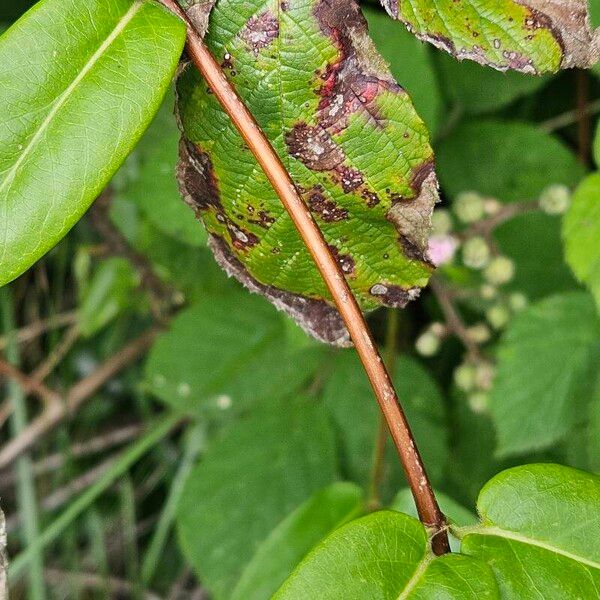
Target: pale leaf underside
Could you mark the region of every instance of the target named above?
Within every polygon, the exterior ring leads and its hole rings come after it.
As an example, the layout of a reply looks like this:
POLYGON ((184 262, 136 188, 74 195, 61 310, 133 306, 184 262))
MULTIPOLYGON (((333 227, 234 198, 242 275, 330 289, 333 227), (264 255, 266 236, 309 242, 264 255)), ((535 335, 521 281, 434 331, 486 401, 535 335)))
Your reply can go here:
MULTIPOLYGON (((426 253, 431 211, 437 199, 437 183, 426 128, 416 114, 405 91, 395 83, 369 39, 364 19, 355 3, 338 0, 252 0, 241 4, 234 0, 221 0, 212 11, 207 43, 281 157, 324 234, 363 310, 371 310, 381 305, 401 307, 418 295, 433 270, 426 253)), ((194 68, 185 68, 178 81, 178 112, 183 132, 179 178, 184 198, 204 223, 211 236, 211 246, 221 266, 252 290, 263 294, 279 308, 285 310, 313 335, 329 343, 347 344, 347 334, 324 283, 290 219, 251 153, 194 68)))

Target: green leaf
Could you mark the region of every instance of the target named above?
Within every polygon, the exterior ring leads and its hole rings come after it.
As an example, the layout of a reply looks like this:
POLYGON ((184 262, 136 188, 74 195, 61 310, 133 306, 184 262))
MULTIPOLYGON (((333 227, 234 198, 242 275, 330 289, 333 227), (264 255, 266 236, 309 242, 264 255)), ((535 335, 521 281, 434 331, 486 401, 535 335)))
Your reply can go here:
MULTIPOLYGON (((324 400, 339 431, 343 454, 343 463, 348 477, 366 487, 370 481, 376 437, 379 429, 380 412, 363 369, 353 351, 340 351, 332 366, 332 374, 324 389, 324 400)), ((431 477, 435 481, 439 480, 444 472, 447 447, 447 436, 442 395, 435 382, 424 368, 413 359, 404 356, 398 358, 394 376, 394 382, 417 442, 431 477)), ((389 441, 383 472, 385 482, 384 497, 396 491, 401 483, 397 453, 389 441)))
POLYGON ((154 120, 119 173, 116 184, 116 199, 132 200, 137 205, 152 224, 162 232, 184 243, 194 246, 203 246, 207 243, 205 230, 191 217, 190 212, 181 201, 175 175, 177 162, 180 133, 174 117, 174 96, 170 92, 166 97, 154 120))
POLYGON ((597 598, 600 585, 600 520, 598 510, 600 503, 600 478, 568 467, 548 464, 540 464, 512 468, 496 476, 481 491, 478 502, 478 511, 482 519, 482 525, 464 530, 466 534, 462 541, 462 553, 487 561, 493 570, 500 587, 502 598, 538 598, 563 600, 587 598, 597 598))
POLYGON ((134 293, 139 284, 139 278, 132 266, 126 259, 118 258, 111 258, 101 263, 91 280, 86 286, 79 300, 78 323, 83 335, 90 336, 101 329, 127 308, 134 306, 136 297, 134 293))
POLYGON ((374 599, 383 600, 416 599, 478 600, 499 598, 497 586, 491 571, 483 562, 452 553, 436 559, 428 547, 426 530, 417 520, 399 513, 382 511, 354 521, 333 533, 305 558, 275 596, 273 600, 357 600, 374 599))
POLYGON ((312 548, 335 529, 356 516, 362 509, 362 490, 351 483, 336 483, 318 492, 282 521, 259 547, 256 553, 245 569, 231 596, 231 600, 268 600, 291 573, 293 569, 312 548))
POLYGON ((589 176, 582 182, 573 195, 572 204, 563 221, 563 236, 566 260, 579 280, 587 285, 594 296, 600 308, 600 174, 596 173, 589 176))
POLYGON ((598 60, 598 42, 588 24, 587 0, 560 0, 549 2, 542 0, 463 0, 458 6, 455 0, 440 0, 434 3, 427 0, 380 0, 390 15, 404 22, 418 38, 446 51, 460 60, 469 59, 503 71, 510 69, 532 74, 556 71, 560 68, 578 67, 589 67, 598 60))
POLYGON ((439 53, 436 57, 436 62, 440 76, 440 83, 446 94, 461 111, 470 114, 479 114, 493 111, 503 107, 526 95, 531 94, 549 82, 549 77, 534 77, 516 72, 501 73, 472 62, 459 63, 453 58, 445 54, 439 53))
MULTIPOLYGON (((556 183, 575 186, 584 174, 584 170, 572 152, 556 138, 529 124, 484 120, 479 120, 466 123, 457 128, 437 149, 437 169, 443 188, 453 199, 461 192, 473 190, 505 202, 534 201, 549 184, 556 183)), ((533 299, 557 292, 575 288, 576 283, 563 259, 559 219, 540 213, 531 213, 514 218, 495 230, 494 236, 502 253, 510 257, 516 264, 515 278, 508 287, 525 293, 533 299)))
MULTIPOLYGON (((427 130, 415 112, 408 96, 394 81, 367 35, 365 21, 353 0, 286 2, 284 11, 275 3, 267 6, 263 0, 221 0, 213 10, 206 42, 273 144, 316 219, 364 311, 383 305, 404 306, 427 282, 432 268, 425 256, 431 211, 438 196, 427 130)), ((331 302, 329 293, 293 224, 256 161, 196 70, 189 66, 178 80, 179 113, 187 141, 183 146, 179 174, 184 198, 200 215, 207 228, 218 262, 252 290, 262 293, 320 339, 339 344, 347 341, 347 332, 331 302)))
POLYGON ((0 38, 0 188, 0 286, 14 279, 57 243, 83 214, 133 148, 159 106, 176 66, 184 41, 185 29, 178 19, 154 3, 128 0, 44 0, 36 5, 0 38))
POLYGON ((600 337, 600 322, 590 296, 579 291, 551 297, 530 306, 513 320, 501 341, 497 355, 498 369, 491 395, 490 409, 498 435, 497 454, 503 456, 546 447, 563 437, 575 423, 576 415, 572 401, 579 379, 589 363, 591 346, 600 337))
POLYGON ((443 108, 443 104, 430 50, 409 33, 402 25, 389 19, 381 10, 377 10, 368 6, 364 6, 363 11, 369 25, 369 35, 382 57, 388 62, 390 71, 394 78, 410 95, 417 111, 432 133, 438 129, 443 108))
POLYGON ((333 435, 325 411, 313 399, 299 399, 265 402, 244 419, 233 424, 208 449, 202 460, 189 476, 178 510, 178 529, 181 548, 201 580, 216 600, 228 598, 245 565, 276 525, 316 491, 335 480, 335 460, 333 435))
POLYGON ((153 346, 146 365, 147 380, 153 393, 169 405, 191 412, 232 410, 239 411, 261 399, 284 392, 290 395, 311 377, 322 355, 320 348, 311 347, 299 350, 287 346, 284 321, 274 308, 262 302, 260 298, 237 291, 226 295, 207 295, 176 317, 172 322, 168 331, 161 335, 153 346))

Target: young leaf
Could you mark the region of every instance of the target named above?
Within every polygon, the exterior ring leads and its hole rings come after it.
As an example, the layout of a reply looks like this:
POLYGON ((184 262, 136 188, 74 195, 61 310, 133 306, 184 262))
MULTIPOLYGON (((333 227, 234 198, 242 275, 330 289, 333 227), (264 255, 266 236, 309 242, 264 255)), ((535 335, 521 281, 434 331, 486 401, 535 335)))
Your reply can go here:
POLYGON ((320 600, 361 600, 375 598, 382 600, 427 600, 440 597, 450 600, 491 600, 499 598, 498 589, 491 570, 482 562, 462 555, 448 554, 436 559, 429 548, 426 530, 416 519, 399 513, 382 511, 354 521, 333 533, 304 559, 272 600, 304 600, 316 598, 320 600))
POLYGON ((568 467, 548 464, 538 464, 518 467, 505 471, 494 478, 481 490, 477 506, 482 520, 481 525, 466 529, 461 548, 462 553, 487 561, 493 570, 499 585, 502 598, 533 598, 558 599, 597 598, 600 587, 600 520, 598 516, 600 501, 600 478, 568 467))
POLYGON ((232 410, 243 410, 257 401, 284 391, 290 395, 311 376, 321 356, 321 349, 315 347, 298 350, 287 346, 283 319, 274 309, 257 298, 238 291, 226 295, 206 295, 192 306, 178 315, 171 324, 169 330, 160 336, 153 347, 146 365, 147 378, 153 392, 165 402, 181 410, 192 412, 232 410), (296 367, 300 360, 302 369, 296 367))
POLYGON ((532 305, 513 320, 501 342, 498 352, 498 370, 492 391, 490 408, 498 435, 498 454, 503 456, 545 447, 563 437, 575 423, 575 413, 572 401, 577 382, 589 362, 591 345, 600 337, 600 323, 592 300, 587 293, 574 292, 554 296, 532 305))
POLYGON ((0 241, 0 286, 15 278, 58 242, 81 216, 103 188, 137 142, 158 108, 174 71, 184 42, 185 30, 180 20, 155 3, 138 0, 90 0, 84 3, 74 0, 41 0, 0 38, 0 241))
POLYGON ((294 568, 311 549, 331 532, 360 513, 362 508, 363 495, 360 488, 350 483, 338 482, 318 492, 282 521, 259 547, 256 553, 245 569, 231 596, 231 600, 269 600, 273 594, 291 573, 294 568))
MULTIPOLYGON (((278 152, 315 217, 363 309, 370 310, 382 305, 403 306, 426 284, 432 268, 426 255, 430 215, 437 196, 437 186, 426 128, 416 114, 406 93, 394 82, 367 35, 365 22, 354 0, 321 0, 278 2, 223 0, 213 9, 207 43, 278 152)), ((206 224, 218 262, 253 291, 264 294, 316 336, 332 343, 346 343, 347 335, 325 285, 292 222, 249 150, 195 69, 187 68, 178 81, 179 113, 184 130, 179 175, 184 197, 206 224)))
POLYGON ((333 435, 324 410, 312 398, 265 402, 254 410, 251 415, 233 424, 208 449, 202 460, 190 475, 180 502, 178 514, 178 530, 182 550, 215 600, 230 598, 232 590, 244 567, 260 543, 264 541, 275 526, 315 492, 335 480, 335 460, 333 435))
POLYGON ((590 176, 583 181, 574 193, 572 204, 563 221, 563 236, 566 260, 579 280, 587 285, 594 296, 600 308, 600 174, 596 173, 590 176))
POLYGON ((561 68, 580 67, 589 67, 598 62, 600 46, 599 34, 590 30, 587 0, 460 0, 441 0, 434 2, 427 0, 380 0, 391 16, 404 22, 418 38, 446 51, 460 60, 469 59, 502 71, 510 69, 532 74, 556 71, 561 68))

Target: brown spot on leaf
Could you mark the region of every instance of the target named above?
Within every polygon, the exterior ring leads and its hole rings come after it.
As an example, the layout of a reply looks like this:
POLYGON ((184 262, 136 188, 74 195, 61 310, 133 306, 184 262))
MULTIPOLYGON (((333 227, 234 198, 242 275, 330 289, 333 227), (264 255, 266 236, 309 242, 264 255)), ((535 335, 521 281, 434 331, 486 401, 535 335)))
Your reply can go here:
POLYGON ((332 139, 326 130, 321 127, 310 126, 302 121, 294 126, 292 130, 286 135, 286 142, 290 154, 295 158, 299 160, 309 168, 316 171, 324 171, 333 169, 344 161, 345 157, 343 152, 340 148, 332 139))
POLYGON ((354 273, 355 265, 355 261, 350 255, 341 253, 338 248, 333 245, 328 245, 329 249, 344 273, 344 274, 348 275, 352 275, 354 273))
MULTIPOLYGON (((257 214, 258 219, 248 219, 248 223, 256 224, 266 229, 267 229, 274 223, 276 219, 272 217, 264 210, 260 210, 257 214)), ((248 211, 254 213, 254 208, 252 208, 252 211, 248 211)))
POLYGON ((399 286, 386 283, 378 283, 371 287, 370 293, 385 305, 395 308, 404 308, 408 303, 410 301, 418 297, 420 293, 420 288, 416 287, 407 288, 403 288, 399 286))
POLYGON ((270 45, 274 39, 278 38, 279 32, 279 20, 268 10, 259 15, 251 17, 244 28, 240 33, 240 37, 244 40, 255 56, 264 48, 270 45))
POLYGON ((309 207, 312 212, 318 214, 323 221, 328 222, 336 222, 344 220, 348 218, 348 211, 345 209, 337 206, 335 202, 326 198, 319 190, 313 189, 310 193, 308 200, 309 207))
POLYGON ((356 169, 345 166, 340 166, 336 168, 336 173, 339 177, 339 182, 341 185, 344 192, 349 193, 359 188, 364 182, 362 173, 356 169))

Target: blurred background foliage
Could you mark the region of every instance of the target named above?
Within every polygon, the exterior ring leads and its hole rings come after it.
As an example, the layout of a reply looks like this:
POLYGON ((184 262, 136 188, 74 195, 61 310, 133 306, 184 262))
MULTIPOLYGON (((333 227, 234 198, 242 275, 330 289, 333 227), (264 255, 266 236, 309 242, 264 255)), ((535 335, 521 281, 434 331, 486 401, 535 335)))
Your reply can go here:
MULTIPOLYGON (((268 598, 296 562, 333 527, 365 511, 384 506, 413 511, 393 447, 382 433, 378 411, 359 362, 350 350, 338 351, 318 345, 263 299, 246 293, 214 264, 203 229, 179 197, 174 177, 178 140, 171 94, 145 137, 92 210, 55 249, 18 280, 0 291, 0 357, 25 376, 6 377, 0 409, 0 499, 6 516, 14 598, 268 598)), ((378 341, 382 344, 430 474, 448 513, 460 523, 472 522, 476 495, 487 478, 510 465, 549 460, 596 472, 600 470, 600 320, 597 313, 600 294, 600 176, 595 175, 600 143, 594 156, 594 130, 600 108, 600 68, 540 78, 498 73, 471 63, 460 63, 418 41, 369 3, 365 7, 373 38, 399 83, 407 88, 432 134, 443 201, 436 213, 432 242, 442 264, 427 291, 404 311, 378 311, 369 318, 378 341)), ((0 6, 0 22, 7 26, 32 3, 9 0, 0 6)), ((592 2, 592 13, 600 25, 600 1, 592 2)))

